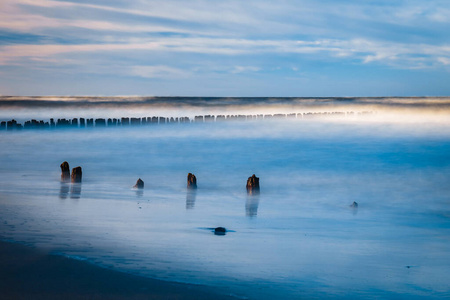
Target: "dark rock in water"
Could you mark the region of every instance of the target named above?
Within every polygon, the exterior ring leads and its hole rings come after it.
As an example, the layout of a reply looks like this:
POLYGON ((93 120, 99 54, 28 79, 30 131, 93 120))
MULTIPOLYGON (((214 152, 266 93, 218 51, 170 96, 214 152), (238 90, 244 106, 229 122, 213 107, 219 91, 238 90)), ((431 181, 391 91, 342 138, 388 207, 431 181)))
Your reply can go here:
POLYGON ((139 178, 134 186, 134 188, 141 189, 145 188, 144 187, 144 182, 139 178))
POLYGON ((354 202, 349 206, 353 208, 358 208, 358 203, 357 202, 354 202))
POLYGON ((65 161, 60 165, 61 171, 61 181, 69 181, 70 179, 70 169, 69 165, 67 161, 65 161))
POLYGON ((226 229, 223 227, 218 227, 214 229, 214 234, 217 235, 225 235, 226 233, 226 229))
POLYGON ((255 176, 255 174, 252 175, 252 176, 248 178, 246 188, 248 193, 251 194, 255 194, 259 193, 260 189, 259 182, 259 178, 255 176))
POLYGON ((190 188, 196 189, 197 188, 197 184, 196 177, 194 174, 190 173, 188 173, 187 180, 187 187, 190 188))
POLYGON ((78 167, 72 169, 71 179, 72 183, 80 183, 82 180, 82 169, 79 165, 78 167))

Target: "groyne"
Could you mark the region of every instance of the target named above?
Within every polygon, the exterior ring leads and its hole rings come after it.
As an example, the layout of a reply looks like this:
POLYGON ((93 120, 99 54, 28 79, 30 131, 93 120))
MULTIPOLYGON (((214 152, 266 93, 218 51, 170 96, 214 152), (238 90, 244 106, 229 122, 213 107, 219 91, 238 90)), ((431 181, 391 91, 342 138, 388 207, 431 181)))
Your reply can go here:
POLYGON ((69 118, 51 119, 47 121, 34 119, 26 121, 22 124, 13 119, 8 121, 0 121, 0 130, 35 129, 64 128, 78 128, 101 127, 136 126, 173 124, 222 122, 231 121, 250 121, 282 119, 311 119, 337 117, 348 117, 362 115, 370 115, 374 113, 370 111, 364 111, 362 112, 317 112, 301 113, 279 114, 236 115, 200 115, 193 117, 166 117, 158 116, 137 118, 135 117, 109 118, 69 118))

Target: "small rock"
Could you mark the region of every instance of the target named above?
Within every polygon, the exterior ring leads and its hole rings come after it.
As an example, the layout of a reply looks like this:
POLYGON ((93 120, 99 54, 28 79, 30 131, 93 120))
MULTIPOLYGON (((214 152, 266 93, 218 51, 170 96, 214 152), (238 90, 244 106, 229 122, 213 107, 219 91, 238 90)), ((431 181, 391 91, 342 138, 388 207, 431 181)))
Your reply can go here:
POLYGON ((82 180, 82 169, 79 165, 78 167, 72 169, 71 179, 72 183, 80 183, 82 180))
POLYGON ((259 182, 259 178, 255 176, 255 174, 252 175, 252 176, 248 178, 246 188, 248 193, 250 194, 259 193, 260 189, 259 182))
POLYGON ((349 206, 353 208, 358 208, 358 203, 357 202, 354 202, 349 206))
POLYGON ((225 235, 226 233, 226 229, 223 227, 218 227, 214 229, 214 234, 217 235, 225 235))
POLYGON ((69 165, 67 161, 65 161, 60 165, 61 171, 61 181, 69 181, 70 179, 70 169, 69 165))
POLYGON ((190 188, 196 189, 197 188, 197 184, 196 177, 194 174, 190 173, 188 173, 187 180, 187 187, 190 188))
POLYGON ((144 187, 144 182, 139 178, 134 186, 134 188, 141 189, 145 188, 144 187))

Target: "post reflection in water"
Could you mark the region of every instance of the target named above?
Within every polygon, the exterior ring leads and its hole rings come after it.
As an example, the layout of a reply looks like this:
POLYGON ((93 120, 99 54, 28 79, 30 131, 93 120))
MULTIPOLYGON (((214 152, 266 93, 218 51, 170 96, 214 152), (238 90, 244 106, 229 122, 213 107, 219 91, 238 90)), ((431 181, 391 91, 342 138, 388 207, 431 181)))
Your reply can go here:
POLYGON ((352 212, 353 215, 357 215, 358 211, 358 204, 357 202, 353 202, 350 206, 350 208, 352 212))
POLYGON ((69 184, 65 182, 61 182, 60 187, 59 198, 62 199, 66 199, 68 197, 69 193, 69 184))
POLYGON ((186 209, 193 209, 195 205, 196 197, 196 189, 191 188, 187 188, 186 201, 186 209))
POLYGON ((73 199, 79 199, 81 196, 81 183, 72 183, 71 188, 71 196, 69 196, 73 199))
POLYGON ((135 192, 137 197, 139 198, 143 196, 144 192, 144 190, 142 189, 137 189, 135 192))
POLYGON ((247 196, 245 207, 246 212, 246 216, 252 218, 257 216, 259 203, 259 193, 249 193, 247 196))

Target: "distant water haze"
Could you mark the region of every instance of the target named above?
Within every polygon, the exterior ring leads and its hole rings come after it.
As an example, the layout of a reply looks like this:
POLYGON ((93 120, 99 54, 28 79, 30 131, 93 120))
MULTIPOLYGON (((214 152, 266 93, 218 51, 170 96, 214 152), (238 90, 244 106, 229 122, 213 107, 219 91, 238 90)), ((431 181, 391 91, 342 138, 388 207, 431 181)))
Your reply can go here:
POLYGON ((22 120, 67 117, 139 117, 214 114, 300 113, 310 111, 372 111, 372 114, 341 118, 295 119, 273 119, 260 122, 223 122, 85 129, 0 131, 0 238, 28 243, 67 256, 123 271, 161 279, 214 286, 221 292, 251 299, 347 298, 421 298, 440 299, 450 297, 450 184, 450 140, 448 99, 372 99, 360 99, 367 104, 352 103, 360 100, 334 100, 320 104, 322 99, 305 100, 314 104, 304 104, 281 99, 274 105, 269 98, 254 106, 245 101, 220 106, 221 101, 212 106, 203 102, 166 106, 138 105, 88 106, 84 104, 31 107, 2 102, 1 118, 22 120), (59 165, 67 160, 71 168, 82 166, 83 172, 82 184, 61 183, 59 165), (246 180, 253 174, 260 178, 260 195, 247 195, 246 180), (187 190, 187 173, 196 174, 198 189, 187 190), (211 229, 220 226, 230 231, 218 237, 211 229), (139 177, 146 183, 143 190, 132 189, 139 177))
MULTIPOLYGON (((223 98, 201 97, 29 97, 1 96, 0 101, 0 120, 6 120, 12 117, 21 122, 31 119, 42 119, 47 121, 51 118, 94 118, 149 117, 155 116, 168 117, 186 117, 193 118, 197 115, 242 115, 306 113, 330 113, 334 112, 347 113, 356 113, 369 112, 377 114, 369 120, 390 121, 445 122, 450 111, 450 98, 446 97, 390 98, 267 98, 223 98)), ((358 116, 352 116, 354 120, 358 116)), ((366 116, 363 120, 367 120, 366 116)))

